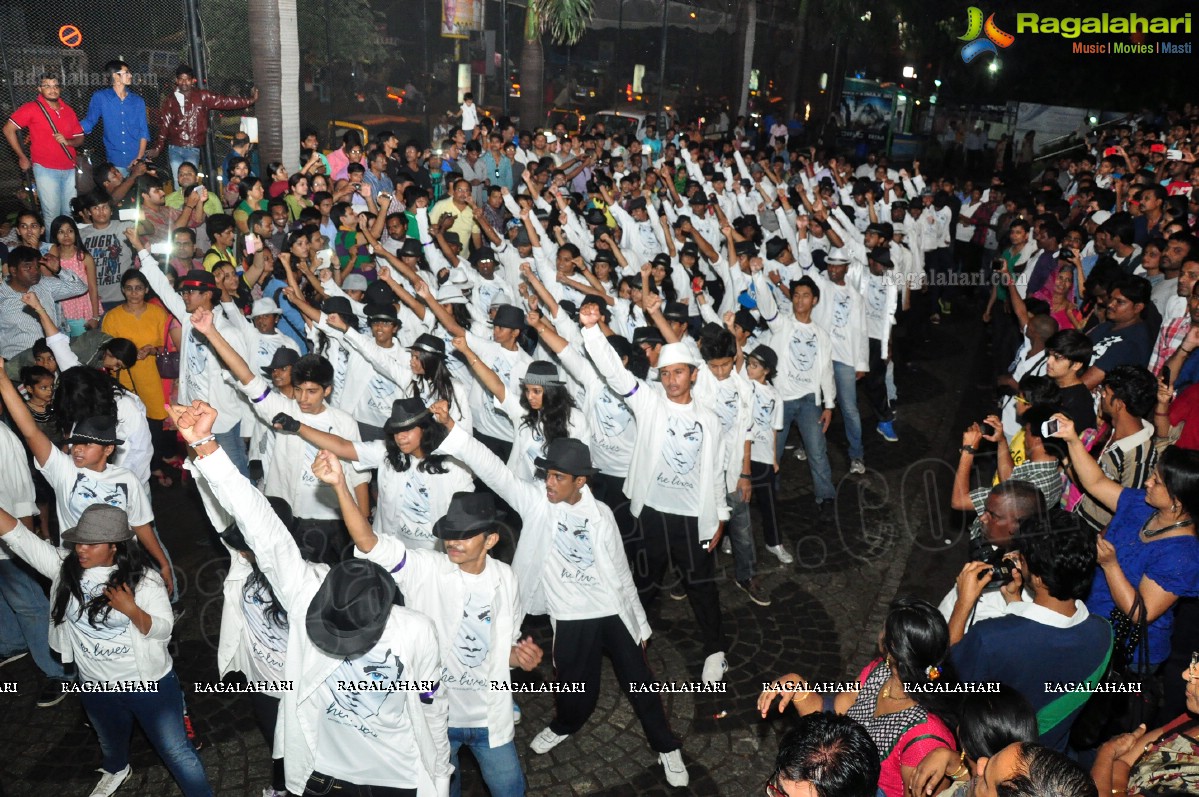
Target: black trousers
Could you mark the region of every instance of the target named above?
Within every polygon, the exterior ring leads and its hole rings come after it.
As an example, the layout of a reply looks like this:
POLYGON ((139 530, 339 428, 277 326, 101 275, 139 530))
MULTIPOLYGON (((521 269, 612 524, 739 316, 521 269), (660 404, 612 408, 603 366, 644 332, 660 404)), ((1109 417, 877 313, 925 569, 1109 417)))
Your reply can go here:
POLYGON ((886 390, 886 376, 887 360, 881 348, 881 341, 871 338, 869 342, 869 371, 862 381, 862 387, 871 406, 880 421, 887 422, 894 420, 894 414, 886 390))
POLYGON ((303 558, 307 561, 332 565, 336 564, 345 558, 352 543, 343 521, 339 519, 326 520, 322 519, 296 518, 292 533, 303 558))
POLYGON ((626 478, 603 473, 599 473, 589 478, 588 482, 594 496, 612 510, 616 522, 631 566, 635 551, 632 547, 636 534, 636 519, 631 515, 630 501, 623 493, 623 484, 626 478))
POLYGON ((702 635, 704 656, 725 650, 714 556, 700 542, 698 536, 698 518, 665 513, 646 506, 639 517, 640 532, 635 560, 630 560, 634 581, 645 603, 651 602, 657 594, 657 586, 667 568, 672 565, 681 572, 687 597, 702 635))
POLYGON ((580 730, 594 711, 600 691, 602 659, 605 654, 611 659, 616 675, 642 725, 651 748, 660 754, 681 748, 681 744, 671 731, 660 695, 645 690, 644 685, 656 683, 641 646, 635 642, 619 616, 613 615, 607 617, 582 620, 563 620, 556 623, 552 653, 556 679, 563 684, 586 684, 583 692, 562 692, 555 695, 555 717, 548 727, 557 735, 570 735, 580 730), (630 690, 632 684, 642 689, 635 693, 630 690))
POLYGON ((762 463, 751 461, 751 477, 752 495, 761 515, 763 535, 766 546, 776 546, 781 544, 775 501, 775 475, 774 465, 770 463, 762 463))
MULTIPOLYGON (((268 751, 273 751, 275 731, 280 703, 279 699, 267 694, 256 692, 251 692, 250 697, 255 722, 263 736, 267 746, 268 751)), ((272 788, 278 791, 285 791, 286 787, 283 758, 272 758, 272 788)))

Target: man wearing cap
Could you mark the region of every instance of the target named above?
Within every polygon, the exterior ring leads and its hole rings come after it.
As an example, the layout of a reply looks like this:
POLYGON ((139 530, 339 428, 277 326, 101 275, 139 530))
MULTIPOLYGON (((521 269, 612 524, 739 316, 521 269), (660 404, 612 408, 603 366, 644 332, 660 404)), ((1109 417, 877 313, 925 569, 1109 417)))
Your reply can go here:
POLYGON ((265 497, 237 472, 222 448, 210 436, 217 412, 208 405, 171 407, 172 418, 195 453, 193 465, 208 481, 214 494, 237 522, 290 619, 286 671, 296 688, 283 694, 286 786, 291 793, 363 793, 372 786, 382 793, 413 797, 420 793, 447 796, 451 771, 447 725, 448 707, 440 682, 442 668, 435 626, 426 616, 400 606, 403 599, 390 574, 378 565, 356 558, 330 566, 306 562, 265 497))
POLYGON ((210 403, 221 412, 215 432, 242 474, 249 476, 249 460, 242 442, 241 418, 244 405, 236 390, 225 381, 220 360, 211 349, 204 335, 194 330, 191 318, 193 313, 202 309, 209 313, 217 330, 234 351, 244 359, 248 348, 232 313, 218 303, 220 293, 212 274, 202 269, 195 269, 182 276, 178 293, 167 278, 152 254, 139 240, 135 228, 130 227, 125 230, 126 238, 137 253, 137 266, 154 292, 182 327, 178 397, 184 404, 198 399, 210 403))
POLYGON ((267 369, 276 353, 281 348, 290 349, 298 357, 301 352, 299 347, 291 338, 277 331, 277 325, 282 314, 280 308, 272 298, 264 297, 254 301, 246 324, 241 325, 241 331, 249 352, 248 364, 253 371, 263 371, 267 369))
POLYGON ((333 329, 327 334, 338 338, 349 353, 344 385, 340 396, 334 397, 336 406, 352 415, 357 421, 362 440, 380 440, 384 438, 383 426, 389 416, 393 402, 403 394, 401 387, 373 364, 378 360, 390 360, 400 365, 409 359, 408 351, 395 339, 400 325, 394 304, 366 304, 363 309, 371 332, 369 337, 349 327, 340 315, 327 315, 326 324, 333 329), (350 335, 356 336, 353 344, 344 338, 350 335))
POLYGON ((652 598, 658 581, 672 561, 683 573, 683 582, 702 636, 704 660, 702 676, 705 682, 721 681, 727 668, 720 604, 715 578, 714 552, 729 512, 724 491, 710 488, 723 482, 727 458, 720 422, 713 413, 693 400, 692 393, 699 365, 681 343, 663 346, 657 365, 663 390, 646 390, 622 364, 598 327, 599 307, 587 304, 579 314, 585 348, 602 377, 637 417, 637 438, 625 488, 633 514, 642 522, 640 544, 646 566, 637 573, 638 586, 652 598))
POLYGON ((447 696, 451 766, 459 775, 451 785, 451 796, 457 797, 462 790, 458 752, 463 745, 472 751, 492 796, 523 795, 526 784, 514 740, 513 693, 494 685, 509 683, 511 667, 533 671, 542 661, 542 649, 529 637, 521 639, 520 627, 525 614, 512 568, 488 554, 500 541, 503 528, 494 496, 484 493, 458 492, 452 497, 444 515, 433 524, 433 533, 444 542, 445 552, 408 548, 400 537, 377 535, 356 511, 338 458, 324 450, 313 465, 318 476, 337 491, 358 556, 387 569, 406 598, 406 605, 433 620, 441 647, 441 685, 447 696))
MULTIPOLYGON (((295 391, 291 379, 291 370, 301 355, 292 348, 280 347, 275 350, 270 362, 259 371, 274 391, 287 398, 294 399, 295 391)), ((254 416, 249 449, 249 457, 251 461, 258 461, 262 470, 264 483, 273 458, 275 431, 273 426, 254 416)))
MULTIPOLYGON (((314 428, 351 440, 360 440, 358 424, 350 414, 326 404, 333 383, 333 367, 324 357, 314 354, 303 356, 292 365, 293 399, 273 390, 262 377, 255 374, 214 325, 212 313, 198 310, 191 319, 196 330, 205 335, 215 354, 240 384, 241 391, 250 402, 257 417, 267 424, 281 423, 284 431, 295 432, 277 416, 284 414, 314 428)), ((277 435, 263 487, 266 495, 283 499, 289 504, 296 521, 296 537, 308 560, 332 564, 340 560, 348 543, 333 491, 320 483, 311 472, 311 464, 318 451, 293 435, 277 435)), ((369 509, 368 475, 355 473, 351 477, 364 515, 369 509)))
POLYGON ((641 647, 652 633, 637 595, 612 512, 595 499, 585 481, 596 473, 586 445, 571 438, 557 438, 535 465, 546 472, 545 486, 520 480, 484 446, 453 424, 443 402, 433 406, 435 417, 450 430, 439 451, 471 463, 476 476, 512 506, 523 520, 523 531, 512 563, 525 609, 529 614, 549 613, 554 625, 553 659, 557 681, 587 683, 583 693, 555 693, 555 720, 534 738, 530 749, 543 755, 583 727, 598 701, 601 657, 607 653, 671 785, 686 786, 689 778, 681 755, 681 743, 673 736, 660 699, 629 687, 655 681, 641 647))
POLYGON ((650 217, 646 197, 638 195, 629 202, 627 211, 618 204, 612 204, 609 209, 616 223, 621 227, 623 234, 622 240, 626 248, 631 249, 642 262, 652 261, 657 255, 664 252, 666 248, 661 225, 657 220, 650 217))

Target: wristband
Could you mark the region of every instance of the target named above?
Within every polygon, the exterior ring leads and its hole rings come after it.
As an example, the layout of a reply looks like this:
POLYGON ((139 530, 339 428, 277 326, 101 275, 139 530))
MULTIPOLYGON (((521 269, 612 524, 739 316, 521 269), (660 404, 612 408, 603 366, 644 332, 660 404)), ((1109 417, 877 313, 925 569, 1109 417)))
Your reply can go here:
POLYGON ((196 441, 189 444, 189 447, 193 449, 193 450, 209 442, 213 442, 217 439, 213 433, 201 439, 196 441))
POLYGON ((977 453, 977 448, 973 446, 964 445, 959 448, 959 453, 967 453, 973 455, 977 453))
POLYGON ((752 475, 748 473, 742 473, 739 478, 743 479, 752 480, 752 475))

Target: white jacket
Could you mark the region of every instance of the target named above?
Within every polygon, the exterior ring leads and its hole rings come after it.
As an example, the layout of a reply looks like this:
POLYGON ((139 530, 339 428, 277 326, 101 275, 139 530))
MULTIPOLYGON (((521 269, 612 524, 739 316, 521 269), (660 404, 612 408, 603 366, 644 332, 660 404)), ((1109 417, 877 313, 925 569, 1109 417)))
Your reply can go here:
MULTIPOLYGON (((134 603, 151 617, 151 626, 148 633, 144 635, 130 622, 128 634, 140 681, 145 682, 159 681, 171 671, 173 663, 167 648, 173 627, 174 617, 164 583, 158 573, 149 568, 134 592, 134 603)), ((68 554, 66 550, 38 537, 17 520, 16 525, 1 537, 12 553, 51 581, 50 595, 54 597, 59 587, 62 562, 68 554)), ((59 652, 64 664, 76 661, 76 652, 86 654, 86 642, 76 639, 72 624, 65 618, 60 625, 49 619, 49 646, 59 652)))
MULTIPOLYGON (((319 726, 326 709, 315 699, 318 689, 343 661, 321 651, 309 640, 304 619, 311 603, 330 569, 327 565, 304 562, 293 539, 261 493, 238 472, 225 451, 219 450, 193 462, 196 469, 205 477, 226 511, 236 520, 281 603, 294 620, 289 624, 287 675, 296 688, 284 694, 281 712, 284 724, 286 783, 289 791, 301 795, 314 768, 319 726)), ((404 698, 419 754, 418 793, 421 797, 445 794, 452 769, 449 763, 448 706, 444 695, 437 694, 431 703, 424 703, 419 692, 405 689, 404 698)), ((410 609, 392 606, 382 637, 404 664, 404 680, 437 682, 442 674, 436 629, 428 618, 410 609)))
MULTIPOLYGON (((621 363, 615 352, 598 326, 583 330, 584 345, 597 370, 616 394, 622 397, 637 419, 637 440, 624 489, 631 502, 630 512, 638 518, 646 503, 655 467, 655 461, 664 449, 671 403, 664 393, 646 389, 621 363)), ((697 405, 696 415, 704 431, 703 442, 699 463, 701 485, 720 483, 727 461, 724 438, 719 421, 710 410, 697 405)), ((728 519, 729 513, 725 491, 704 491, 698 517, 698 540, 705 543, 715 536, 722 522, 728 519)))
MULTIPOLYGON (((405 597, 406 605, 429 617, 437 628, 443 662, 454 655, 453 646, 468 594, 460 568, 441 552, 408 548, 399 537, 380 537, 369 554, 355 548, 354 555, 380 565, 390 572, 405 597)), ((497 585, 491 601, 491 627, 489 680, 505 682, 510 680, 509 654, 512 646, 518 642, 524 613, 515 576, 510 565, 488 556, 485 567, 494 571, 497 585)), ((490 688, 479 694, 487 701, 487 724, 489 747, 494 749, 514 739, 513 701, 511 692, 490 688)))
MULTIPOLYGON (((782 349, 788 343, 798 323, 790 309, 783 311, 776 304, 772 296, 765 288, 765 280, 760 271, 753 276, 759 284, 759 310, 771 331, 772 348, 779 354, 779 370, 782 375, 789 366, 790 359, 784 355, 782 349)), ((835 407, 836 391, 832 362, 832 343, 826 331, 818 324, 813 322, 819 347, 816 379, 817 387, 814 397, 817 404, 829 409, 835 407)), ((804 396, 786 396, 779 392, 784 401, 798 399, 804 396)))
MULTIPOLYGON (((726 460, 724 468, 725 474, 725 489, 729 494, 735 490, 741 474, 744 470, 745 445, 752 430, 752 388, 748 379, 734 368, 727 379, 735 381, 738 391, 738 401, 737 414, 725 444, 726 460)), ((706 365, 699 366, 697 379, 693 389, 693 398, 700 401, 702 405, 709 408, 718 398, 721 383, 706 365)))
MULTIPOLYGON (((523 526, 512 567, 519 585, 519 593, 528 614, 543 614, 548 611, 542 580, 545 565, 558 524, 558 515, 566 509, 596 522, 590 529, 599 582, 618 607, 617 614, 635 641, 642 642, 649 638, 651 631, 632 579, 620 534, 611 511, 607 506, 595 500, 589 488, 584 487, 580 501, 568 507, 548 502, 543 485, 518 480, 506 466, 481 443, 456 425, 437 450, 468 462, 479 480, 494 490, 497 495, 511 505, 522 518, 523 526)), ((597 617, 608 616, 601 612, 597 617)))

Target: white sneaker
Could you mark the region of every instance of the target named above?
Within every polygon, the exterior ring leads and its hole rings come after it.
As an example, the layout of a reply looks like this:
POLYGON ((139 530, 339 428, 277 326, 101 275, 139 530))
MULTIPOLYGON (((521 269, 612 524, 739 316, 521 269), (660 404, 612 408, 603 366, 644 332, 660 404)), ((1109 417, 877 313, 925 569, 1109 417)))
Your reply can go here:
POLYGON ((521 721, 522 717, 522 712, 520 707, 514 700, 513 705, 513 719, 514 725, 519 725, 521 721))
POLYGON ((90 797, 109 797, 117 791, 117 790, 131 774, 131 768, 128 764, 124 769, 116 773, 109 773, 101 769, 102 776, 99 782, 91 792, 90 797))
POLYGON ((670 752, 660 754, 659 759, 664 768, 667 781, 672 787, 685 787, 689 785, 689 774, 683 762, 680 748, 670 752))
POLYGON ((714 683, 721 682, 728 668, 728 664, 724 652, 718 652, 708 656, 705 660, 702 671, 701 679, 705 683, 714 683))
POLYGON ((538 755, 547 753, 559 744, 568 738, 568 735, 561 735, 555 734, 548 726, 535 736, 530 745, 530 749, 538 755))
POLYGON ((794 558, 782 544, 775 546, 766 545, 766 550, 779 559, 781 564, 788 565, 794 562, 794 558))
POLYGON ((727 534, 721 542, 721 552, 726 555, 732 555, 732 549, 731 542, 727 534))
POLYGON ((849 472, 852 474, 864 474, 866 470, 863 460, 859 459, 852 459, 850 465, 849 472))
POLYGON ((795 453, 795 458, 800 461, 807 461, 808 458, 806 449, 801 445, 796 448, 795 453))

